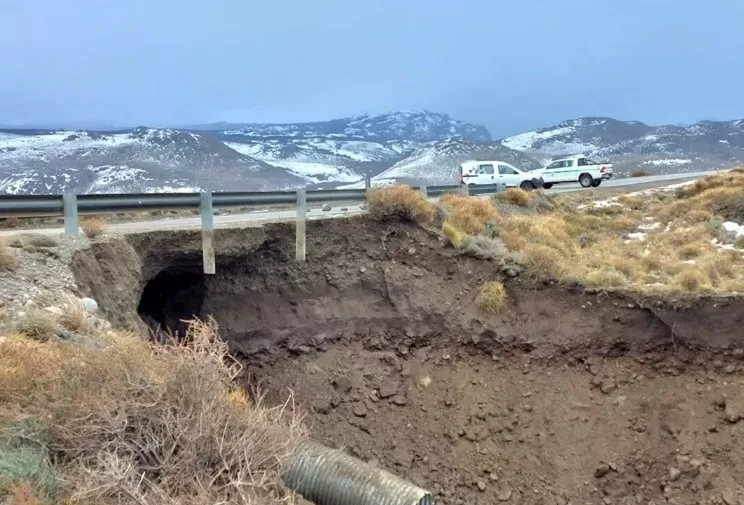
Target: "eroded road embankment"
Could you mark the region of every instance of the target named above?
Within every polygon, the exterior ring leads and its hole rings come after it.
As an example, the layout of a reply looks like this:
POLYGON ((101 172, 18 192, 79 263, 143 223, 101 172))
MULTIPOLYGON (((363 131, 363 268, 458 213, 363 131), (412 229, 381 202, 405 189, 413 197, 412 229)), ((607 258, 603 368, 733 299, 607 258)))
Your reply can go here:
POLYGON ((481 283, 502 277, 496 266, 487 261, 464 257, 445 247, 437 234, 414 226, 355 218, 308 223, 308 262, 294 262, 294 230, 288 225, 217 232, 217 276, 201 275, 201 237, 197 232, 143 234, 100 241, 75 254, 73 266, 80 289, 96 299, 114 322, 143 328, 144 322, 178 328, 181 318, 214 316, 233 349, 245 359, 247 386, 259 382, 273 401, 281 401, 290 389, 309 412, 315 436, 325 443, 345 447, 364 459, 377 460, 390 469, 438 493, 438 503, 565 503, 569 502, 644 503, 673 499, 677 504, 736 498, 744 468, 744 451, 734 440, 743 434, 742 376, 744 352, 741 298, 660 299, 506 278, 509 306, 500 316, 483 316, 473 302, 481 283))

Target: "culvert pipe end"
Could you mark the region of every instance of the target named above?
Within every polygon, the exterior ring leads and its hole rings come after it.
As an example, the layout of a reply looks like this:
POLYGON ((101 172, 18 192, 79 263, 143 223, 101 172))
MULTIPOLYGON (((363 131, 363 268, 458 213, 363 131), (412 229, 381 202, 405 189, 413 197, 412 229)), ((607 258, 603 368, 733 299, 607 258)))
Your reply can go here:
POLYGON ((309 440, 299 444, 289 461, 282 475, 283 481, 288 487, 316 505, 434 505, 434 500, 431 493, 382 469, 378 468, 342 452, 309 440))

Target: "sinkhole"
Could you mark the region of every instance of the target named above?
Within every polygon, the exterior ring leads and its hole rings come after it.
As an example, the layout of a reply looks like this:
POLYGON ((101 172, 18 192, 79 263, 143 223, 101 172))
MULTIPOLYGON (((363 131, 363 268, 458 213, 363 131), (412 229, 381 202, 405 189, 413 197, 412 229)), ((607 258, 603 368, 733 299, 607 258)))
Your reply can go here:
POLYGON ((187 325, 184 321, 198 317, 202 317, 202 309, 207 293, 207 286, 205 276, 199 266, 179 266, 167 268, 159 273, 144 286, 138 307, 138 313, 141 319, 154 331, 160 330, 180 337, 184 335, 187 325))

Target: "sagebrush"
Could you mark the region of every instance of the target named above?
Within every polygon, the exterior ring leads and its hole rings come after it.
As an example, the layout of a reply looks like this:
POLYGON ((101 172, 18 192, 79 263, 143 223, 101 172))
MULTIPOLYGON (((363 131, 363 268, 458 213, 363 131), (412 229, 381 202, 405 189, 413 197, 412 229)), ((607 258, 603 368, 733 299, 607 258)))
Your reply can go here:
POLYGON ((396 185, 391 187, 373 188, 367 192, 367 205, 369 214, 378 219, 399 219, 424 223, 430 223, 436 215, 436 207, 425 198, 422 193, 406 185, 396 185))
POLYGON ((259 393, 250 399, 234 385, 239 366, 229 357, 226 345, 218 338, 214 322, 191 321, 185 343, 154 347, 132 334, 113 332, 102 338, 102 346, 80 346, 57 340, 43 343, 15 335, 0 341, 0 423, 19 433, 23 424, 24 438, 37 441, 54 464, 56 486, 32 486, 37 499, 51 503, 153 504, 276 503, 283 501, 280 480, 280 466, 306 432, 291 400, 274 408, 266 408, 259 393))

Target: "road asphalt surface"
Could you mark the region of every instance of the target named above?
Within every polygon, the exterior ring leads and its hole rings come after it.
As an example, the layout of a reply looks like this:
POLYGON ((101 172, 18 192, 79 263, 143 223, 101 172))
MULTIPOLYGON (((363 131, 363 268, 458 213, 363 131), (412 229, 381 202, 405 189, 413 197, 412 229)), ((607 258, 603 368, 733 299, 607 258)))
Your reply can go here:
MULTIPOLYGON (((620 191, 627 188, 629 192, 660 187, 670 184, 693 180, 712 173, 713 172, 699 172, 606 180, 597 188, 588 188, 597 191, 613 190, 620 191)), ((293 221, 297 215, 295 210, 283 210, 261 209, 249 213, 216 215, 214 219, 215 228, 259 226, 266 223, 274 222, 293 221)), ((198 229, 201 225, 200 217, 176 217, 136 222, 110 223, 107 227, 107 231, 121 234, 178 229, 198 229)), ((334 204, 330 211, 323 211, 320 206, 309 208, 307 215, 308 220, 342 217, 358 214, 364 211, 359 204, 334 204)), ((37 234, 63 234, 63 227, 30 230, 18 229, 0 231, 0 237, 30 232, 37 234)), ((546 190, 545 194, 557 194, 584 190, 577 184, 565 184, 546 190)))

